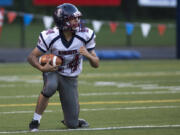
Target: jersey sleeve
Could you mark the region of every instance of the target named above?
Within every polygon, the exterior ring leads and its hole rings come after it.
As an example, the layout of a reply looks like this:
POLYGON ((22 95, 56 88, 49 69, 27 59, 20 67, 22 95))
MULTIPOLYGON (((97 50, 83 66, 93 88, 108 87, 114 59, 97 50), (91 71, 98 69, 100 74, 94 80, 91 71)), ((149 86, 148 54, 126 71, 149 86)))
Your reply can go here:
POLYGON ((48 51, 49 49, 50 44, 53 38, 56 36, 54 30, 53 29, 49 29, 49 30, 42 31, 39 36, 38 43, 37 42, 37 47, 40 51, 44 52, 44 53, 48 51))
POLYGON ((88 51, 90 51, 94 49, 95 49, 96 44, 95 40, 96 36, 94 32, 92 31, 94 30, 88 29, 87 36, 86 47, 88 51))
POLYGON ((48 47, 46 41, 43 36, 42 32, 41 32, 38 39, 37 47, 40 51, 44 52, 44 53, 48 51, 48 47))

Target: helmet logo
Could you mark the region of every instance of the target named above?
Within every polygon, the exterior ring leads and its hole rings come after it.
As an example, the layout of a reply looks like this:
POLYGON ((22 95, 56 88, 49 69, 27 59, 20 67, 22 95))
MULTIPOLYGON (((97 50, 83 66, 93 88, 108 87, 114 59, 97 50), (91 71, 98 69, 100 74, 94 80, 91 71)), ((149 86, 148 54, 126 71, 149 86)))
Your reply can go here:
POLYGON ((78 12, 73 13, 74 17, 80 17, 81 16, 81 12, 77 11, 78 12))
POLYGON ((58 9, 57 12, 57 16, 60 17, 61 17, 62 11, 62 9, 58 9))

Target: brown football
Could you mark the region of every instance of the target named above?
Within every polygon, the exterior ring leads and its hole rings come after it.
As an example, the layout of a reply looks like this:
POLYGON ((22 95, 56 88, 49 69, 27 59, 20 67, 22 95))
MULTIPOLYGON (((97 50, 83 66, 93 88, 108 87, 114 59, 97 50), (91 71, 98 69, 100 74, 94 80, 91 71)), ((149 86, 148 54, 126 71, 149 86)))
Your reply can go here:
POLYGON ((53 54, 46 54, 44 55, 43 55, 39 58, 39 62, 41 65, 45 65, 49 60, 50 58, 50 64, 53 66, 60 66, 62 63, 62 59, 59 57, 53 54))

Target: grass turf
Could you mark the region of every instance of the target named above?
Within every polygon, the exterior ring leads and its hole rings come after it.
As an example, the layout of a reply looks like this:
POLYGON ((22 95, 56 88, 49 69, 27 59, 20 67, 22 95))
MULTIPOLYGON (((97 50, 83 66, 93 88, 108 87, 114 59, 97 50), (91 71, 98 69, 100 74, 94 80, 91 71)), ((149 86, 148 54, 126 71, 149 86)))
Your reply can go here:
MULTIPOLYGON (((156 126, 169 125, 180 125, 180 82, 180 69, 179 71, 180 64, 179 60, 130 60, 126 61, 120 60, 114 61, 101 61, 100 68, 96 69, 90 68, 88 63, 85 60, 83 72, 79 77, 79 97, 81 109, 80 117, 86 119, 91 125, 89 129, 90 131, 67 131, 65 127, 60 122, 63 118, 62 112, 57 92, 50 100, 49 105, 46 110, 41 121, 40 130, 48 130, 47 132, 31 133, 25 133, 28 134, 35 134, 42 135, 47 134, 55 135, 61 133, 65 135, 98 134, 110 135, 111 134, 117 135, 121 134, 148 135, 176 135, 180 132, 180 128, 170 127, 162 128, 158 127, 154 128, 136 128, 124 129, 92 131, 91 128, 123 127, 132 126, 141 126, 152 125, 156 126), (51 130, 64 130, 66 131, 48 131, 51 130)), ((26 63, 14 64, 16 63, 11 63, 7 64, 0 64, 0 93, 1 91, 0 100, 0 135, 5 131, 9 134, 13 134, 10 132, 18 131, 17 134, 21 131, 28 131, 28 124, 32 118, 38 94, 42 88, 41 73, 26 63)))

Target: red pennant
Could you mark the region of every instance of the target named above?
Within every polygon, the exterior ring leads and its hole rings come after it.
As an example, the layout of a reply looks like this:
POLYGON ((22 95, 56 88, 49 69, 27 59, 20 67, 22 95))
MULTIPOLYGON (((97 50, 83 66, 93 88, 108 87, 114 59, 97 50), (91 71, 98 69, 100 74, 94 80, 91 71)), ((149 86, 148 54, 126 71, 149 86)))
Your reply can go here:
POLYGON ((4 8, 0 8, 0 35, 1 37, 1 33, 4 19, 4 8))
POLYGON ((158 26, 158 30, 161 37, 165 32, 166 28, 166 25, 164 24, 159 24, 158 26))
POLYGON ((109 23, 111 31, 112 32, 114 33, 116 30, 118 25, 119 24, 115 22, 111 22, 109 23))
POLYGON ((16 17, 17 15, 17 13, 13 12, 8 12, 7 15, 8 19, 8 23, 12 23, 16 17))

